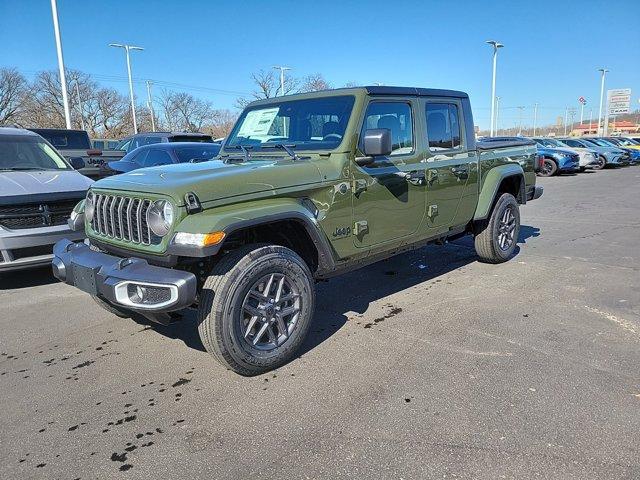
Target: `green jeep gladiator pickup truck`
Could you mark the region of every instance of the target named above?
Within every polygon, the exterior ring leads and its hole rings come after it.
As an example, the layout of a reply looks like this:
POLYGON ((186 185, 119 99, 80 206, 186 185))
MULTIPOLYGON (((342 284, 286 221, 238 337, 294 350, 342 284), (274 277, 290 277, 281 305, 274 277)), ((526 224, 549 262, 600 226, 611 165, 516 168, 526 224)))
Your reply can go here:
POLYGON ((426 244, 472 233, 480 260, 495 263, 505 262, 514 252, 520 226, 519 205, 541 196, 542 188, 534 184, 539 166, 535 145, 527 140, 476 142, 469 99, 466 93, 446 90, 375 86, 292 95, 253 102, 242 113, 217 158, 204 162, 153 167, 100 180, 92 185, 85 199, 77 205, 69 222, 74 230, 84 230, 88 239, 84 244, 61 240, 54 248, 53 270, 56 277, 91 294, 101 306, 120 317, 141 314, 161 324, 179 318, 179 310, 197 308, 199 334, 206 349, 225 366, 242 375, 257 375, 290 361, 306 337, 314 312, 314 281, 342 273, 426 244))

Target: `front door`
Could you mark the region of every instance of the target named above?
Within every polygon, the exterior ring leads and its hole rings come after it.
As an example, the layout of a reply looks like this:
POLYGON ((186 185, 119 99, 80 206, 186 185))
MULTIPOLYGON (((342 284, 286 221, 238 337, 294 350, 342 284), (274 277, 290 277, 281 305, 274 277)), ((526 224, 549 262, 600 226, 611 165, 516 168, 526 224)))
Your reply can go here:
POLYGON ((445 231, 461 222, 465 223, 473 214, 477 197, 476 183, 477 175, 477 158, 475 150, 468 151, 462 116, 462 106, 459 100, 451 98, 441 99, 427 98, 421 100, 427 136, 427 153, 425 157, 426 175, 426 218, 425 227, 434 234, 441 230, 445 231))
MULTIPOLYGON (((419 105, 417 99, 406 100, 388 99, 374 99, 368 104, 361 129, 360 142, 362 143, 365 130, 385 128, 390 130, 392 139, 392 151, 390 155, 377 157, 372 164, 365 166, 354 165, 352 171, 354 240, 356 247, 368 247, 410 235, 418 230, 423 218, 425 207, 424 163, 420 163, 422 142, 416 142, 415 132, 422 130, 415 125, 418 120, 415 113, 419 105)), ((362 144, 358 148, 362 153, 362 144)))

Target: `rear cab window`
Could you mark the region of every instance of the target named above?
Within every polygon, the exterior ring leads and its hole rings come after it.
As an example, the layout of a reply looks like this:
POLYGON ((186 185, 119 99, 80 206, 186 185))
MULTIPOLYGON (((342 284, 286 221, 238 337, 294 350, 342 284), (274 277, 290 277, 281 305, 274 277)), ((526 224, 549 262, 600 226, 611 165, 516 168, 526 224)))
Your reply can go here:
POLYGON ((462 135, 462 130, 460 122, 460 108, 458 104, 454 102, 446 102, 427 102, 425 106, 425 113, 428 143, 430 151, 441 151, 462 150, 463 146, 462 135))
POLYGON ((68 131, 62 130, 50 131, 34 129, 33 131, 40 135, 56 148, 66 150, 87 150, 91 149, 91 144, 87 133, 82 131, 68 131))

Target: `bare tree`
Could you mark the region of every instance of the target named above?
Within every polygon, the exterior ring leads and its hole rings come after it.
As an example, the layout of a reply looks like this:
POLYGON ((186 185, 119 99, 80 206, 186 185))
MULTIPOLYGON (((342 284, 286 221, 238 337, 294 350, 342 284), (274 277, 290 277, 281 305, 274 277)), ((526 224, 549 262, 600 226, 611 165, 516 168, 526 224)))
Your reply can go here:
POLYGON ((332 87, 324 78, 321 73, 315 73, 305 77, 302 82, 299 92, 312 92, 331 89, 332 87))
POLYGON ((353 88, 359 86, 359 84, 357 82, 353 81, 348 81, 344 86, 344 88, 353 88))
POLYGON ((213 124, 203 127, 202 131, 211 134, 214 139, 226 137, 230 132, 238 117, 238 114, 227 110, 217 110, 213 124))
POLYGON ((24 104, 28 90, 28 84, 25 78, 14 68, 0 68, 0 125, 12 122, 19 122, 21 111, 24 106, 24 104))
MULTIPOLYGON (((257 87, 252 93, 252 98, 248 99, 241 97, 236 100, 236 107, 242 109, 249 103, 254 100, 273 98, 281 93, 281 88, 279 76, 273 71, 260 70, 259 72, 251 74, 251 78, 257 87)), ((298 79, 289 75, 285 75, 284 86, 284 95, 296 92, 300 84, 298 79)))
POLYGON ((199 131, 204 125, 213 123, 216 116, 216 113, 209 101, 199 99, 187 93, 181 92, 173 92, 164 90, 160 97, 161 112, 164 124, 171 130, 199 131))

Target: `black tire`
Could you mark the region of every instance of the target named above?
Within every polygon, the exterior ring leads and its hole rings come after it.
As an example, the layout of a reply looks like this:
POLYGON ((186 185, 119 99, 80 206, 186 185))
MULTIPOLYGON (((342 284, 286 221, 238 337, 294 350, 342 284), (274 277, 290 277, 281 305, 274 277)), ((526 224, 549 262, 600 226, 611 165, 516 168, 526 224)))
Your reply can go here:
POLYGON ((127 310, 122 308, 117 307, 95 295, 92 295, 93 300, 101 307, 108 312, 121 318, 131 318, 133 313, 133 312, 127 310))
MULTIPOLYGON (((478 255, 483 262, 496 264, 505 262, 512 256, 516 246, 519 234, 520 226, 520 216, 518 204, 514 196, 508 193, 503 193, 498 199, 495 204, 489 218, 481 222, 476 225, 475 243, 475 248, 478 255), (510 233, 506 232, 507 227, 504 224, 505 214, 508 210, 513 218, 513 228, 508 229, 510 233), (505 233, 511 239, 507 245, 508 238, 500 235, 505 233)), ((508 222, 509 228, 512 222, 508 222)))
POLYGON ((542 167, 536 175, 543 177, 550 177, 555 175, 558 171, 558 166, 554 160, 548 158, 544 158, 542 167))
POLYGON ((579 172, 582 173, 584 173, 586 169, 586 166, 580 166, 579 168, 579 172))
POLYGON ((604 156, 600 155, 598 157, 598 163, 593 165, 592 168, 595 170, 601 170, 607 166, 607 162, 604 156))
POLYGON ((225 255, 213 268, 202 289, 198 310, 198 329, 203 345, 222 365, 241 375, 254 376, 276 368, 290 361, 295 355, 305 339, 313 317, 315 302, 315 291, 313 277, 307 265, 295 252, 282 246, 253 244, 242 247, 225 255), (257 306, 252 306, 253 310, 262 309, 264 316, 246 316, 245 305, 252 296, 249 292, 259 293, 260 284, 270 295, 273 277, 285 278, 292 298, 298 311, 283 323, 273 323, 279 314, 273 311, 282 308, 278 304, 259 301, 257 306), (255 341, 265 337, 274 338, 274 343, 267 346, 256 345, 255 341), (281 325, 292 330, 285 335, 279 335, 281 325), (268 276, 271 280, 259 283, 268 276), (260 337, 260 330, 266 325, 265 329, 260 337), (269 307, 272 313, 265 313, 269 307))

